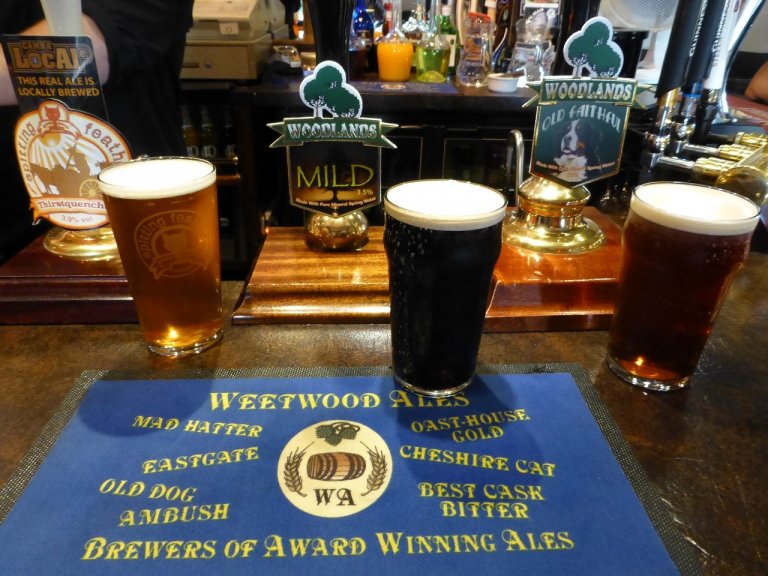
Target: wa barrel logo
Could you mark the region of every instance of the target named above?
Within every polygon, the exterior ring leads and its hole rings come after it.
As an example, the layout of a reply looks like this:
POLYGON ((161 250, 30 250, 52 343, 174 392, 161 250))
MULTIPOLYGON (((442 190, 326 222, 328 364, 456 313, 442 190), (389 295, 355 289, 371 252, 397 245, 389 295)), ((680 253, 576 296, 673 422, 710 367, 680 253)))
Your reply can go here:
POLYGON ((392 476, 392 456, 387 444, 378 433, 361 423, 346 421, 325 421, 307 427, 294 436, 285 446, 278 461, 277 477, 284 496, 296 507, 311 515, 328 518, 338 518, 352 515, 367 509, 385 493, 392 476))
POLYGON ((72 109, 57 100, 43 100, 37 108, 23 115, 16 124, 15 145, 20 168, 31 202, 35 219, 42 217, 61 227, 71 229, 87 229, 107 224, 106 210, 98 186, 97 175, 106 165, 130 159, 129 146, 118 131, 98 117, 72 109))

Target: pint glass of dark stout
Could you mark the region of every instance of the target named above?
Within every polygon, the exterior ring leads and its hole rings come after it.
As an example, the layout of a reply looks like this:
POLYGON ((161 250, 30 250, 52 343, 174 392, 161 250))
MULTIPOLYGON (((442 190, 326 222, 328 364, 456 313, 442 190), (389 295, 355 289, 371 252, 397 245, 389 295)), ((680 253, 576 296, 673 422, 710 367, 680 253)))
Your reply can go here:
POLYGON ((201 352, 219 342, 223 330, 217 200, 215 167, 208 161, 189 157, 167 157, 142 159, 112 165, 101 171, 98 178, 122 263, 136 308, 143 337, 151 351, 164 356, 182 356, 201 352))
POLYGON ((614 373, 629 383, 652 390, 667 391, 685 387, 694 371, 731 282, 747 257, 750 239, 758 221, 759 209, 753 202, 741 196, 706 186, 684 183, 654 182, 637 187, 633 194, 622 237, 623 255, 615 309, 609 336, 607 363, 614 373))
POLYGON ((385 200, 385 225, 384 240, 389 266, 391 336, 395 380, 409 390, 424 395, 438 397, 456 394, 470 384, 474 374, 493 270, 501 249, 501 229, 507 200, 495 190, 474 184, 449 180, 424 180, 400 184, 388 189, 385 200))

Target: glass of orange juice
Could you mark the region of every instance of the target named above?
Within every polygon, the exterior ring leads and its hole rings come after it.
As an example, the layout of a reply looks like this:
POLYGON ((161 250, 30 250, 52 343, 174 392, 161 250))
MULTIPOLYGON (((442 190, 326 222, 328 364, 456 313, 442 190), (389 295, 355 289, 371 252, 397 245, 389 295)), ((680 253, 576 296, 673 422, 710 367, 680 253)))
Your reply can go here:
POLYGON ((377 47, 378 70, 379 78, 383 81, 407 81, 410 76, 411 66, 413 59, 413 46, 409 40, 403 36, 403 42, 391 41, 386 41, 386 37, 380 41, 377 47))
POLYGON ((400 1, 394 1, 392 8, 393 20, 392 27, 388 34, 379 39, 376 46, 379 78, 383 81, 392 81, 403 82, 409 79, 413 62, 414 48, 412 43, 400 30, 400 1))

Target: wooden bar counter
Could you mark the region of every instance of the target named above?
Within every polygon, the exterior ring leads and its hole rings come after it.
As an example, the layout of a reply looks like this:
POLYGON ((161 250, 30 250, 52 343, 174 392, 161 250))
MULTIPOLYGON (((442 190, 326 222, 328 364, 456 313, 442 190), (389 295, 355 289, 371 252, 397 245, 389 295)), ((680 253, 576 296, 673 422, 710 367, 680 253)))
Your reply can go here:
MULTIPOLYGON (((583 365, 663 501, 707 575, 751 576, 768 573, 768 440, 768 337, 768 254, 752 253, 747 265, 735 281, 690 389, 666 394, 647 393, 617 380, 605 365, 606 331, 486 333, 480 347, 481 364, 570 362, 583 365)), ((388 325, 380 324, 316 324, 228 325, 221 345, 201 355, 177 360, 154 356, 143 347, 136 324, 40 325, 0 325, 0 485, 5 483, 84 369, 106 369, 167 372, 171 378, 176 370, 276 367, 363 366, 390 364, 390 341, 388 325)), ((225 282, 226 307, 231 313, 243 286, 238 282, 225 282)))

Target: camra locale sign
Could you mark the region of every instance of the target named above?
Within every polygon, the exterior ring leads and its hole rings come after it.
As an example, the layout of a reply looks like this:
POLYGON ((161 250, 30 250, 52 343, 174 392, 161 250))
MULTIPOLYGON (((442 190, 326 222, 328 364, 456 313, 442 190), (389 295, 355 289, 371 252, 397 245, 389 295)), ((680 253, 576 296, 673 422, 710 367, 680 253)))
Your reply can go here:
POLYGON ((570 37, 563 46, 565 60, 574 67, 574 76, 545 77, 539 82, 529 86, 539 93, 531 102, 538 101, 530 172, 569 187, 576 187, 618 173, 630 107, 638 105, 635 96, 646 88, 639 87, 635 79, 616 78, 623 64, 623 55, 619 46, 612 41, 613 30, 609 20, 599 17, 588 20, 581 30, 570 37), (580 76, 584 68, 591 76, 580 76))
POLYGON ((362 99, 358 91, 347 82, 343 68, 334 61, 324 61, 316 67, 313 74, 304 79, 300 87, 300 95, 304 104, 314 112, 312 117, 286 118, 281 122, 267 125, 282 135, 270 147, 286 147, 287 151, 290 200, 292 205, 307 210, 335 217, 377 205, 381 200, 381 147, 396 148, 384 135, 397 126, 380 120, 362 117, 362 99))
POLYGON ((1 38, 15 93, 22 114, 16 124, 14 141, 20 169, 35 218, 44 218, 63 228, 79 230, 95 228, 106 224, 108 220, 96 177, 104 166, 131 158, 129 146, 120 133, 106 121, 107 113, 96 66, 91 40, 87 37, 54 37, 7 35, 1 38))

